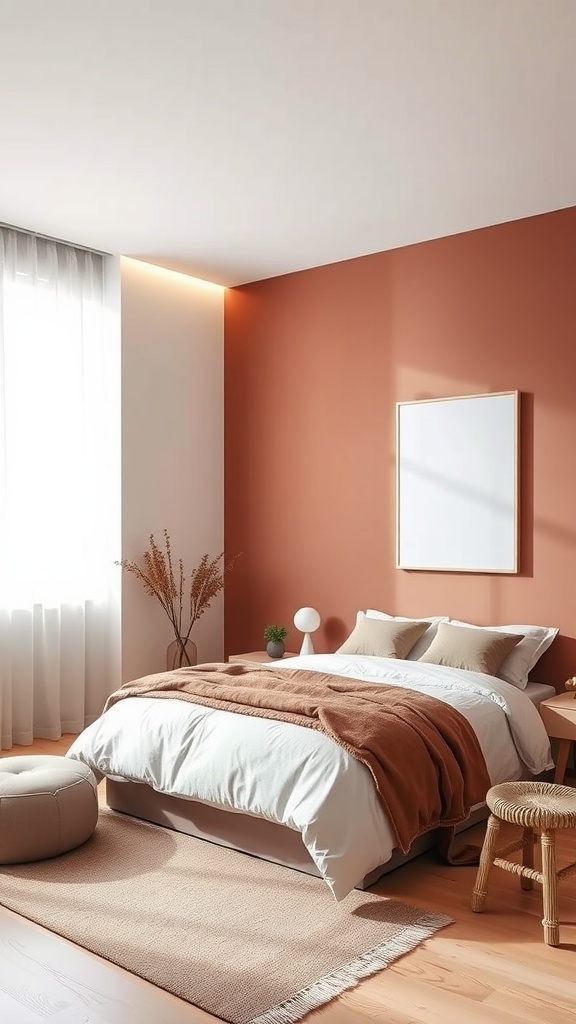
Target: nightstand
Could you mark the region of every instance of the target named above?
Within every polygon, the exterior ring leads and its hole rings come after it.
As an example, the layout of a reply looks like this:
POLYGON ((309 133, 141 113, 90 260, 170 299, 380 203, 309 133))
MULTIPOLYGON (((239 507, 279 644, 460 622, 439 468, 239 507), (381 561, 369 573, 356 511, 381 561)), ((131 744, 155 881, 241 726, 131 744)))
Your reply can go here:
POLYGON ((559 740, 554 783, 563 784, 570 748, 571 741, 576 740, 576 701, 573 690, 556 695, 540 703, 540 713, 549 736, 559 740))
MULTIPOLYGON (((261 664, 273 663, 275 661, 283 659, 271 659, 265 651, 256 651, 242 654, 231 655, 227 658, 229 663, 261 664)), ((284 660, 290 658, 298 656, 294 653, 286 652, 283 657, 284 660)))

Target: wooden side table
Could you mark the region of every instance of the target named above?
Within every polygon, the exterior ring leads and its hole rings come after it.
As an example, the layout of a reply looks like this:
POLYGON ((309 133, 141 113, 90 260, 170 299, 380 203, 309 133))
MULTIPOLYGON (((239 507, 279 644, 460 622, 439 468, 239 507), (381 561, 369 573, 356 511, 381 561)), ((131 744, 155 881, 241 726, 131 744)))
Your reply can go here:
POLYGON ((540 713, 549 736, 559 740, 554 782, 562 786, 564 780, 571 742, 576 739, 576 701, 573 690, 556 695, 540 703, 540 713))
MULTIPOLYGON (((265 651, 257 651, 240 654, 232 655, 228 657, 228 663, 262 664, 273 663, 278 660, 283 660, 270 658, 265 651)), ((286 652, 283 656, 284 660, 289 658, 296 657, 298 654, 291 652, 286 652)))

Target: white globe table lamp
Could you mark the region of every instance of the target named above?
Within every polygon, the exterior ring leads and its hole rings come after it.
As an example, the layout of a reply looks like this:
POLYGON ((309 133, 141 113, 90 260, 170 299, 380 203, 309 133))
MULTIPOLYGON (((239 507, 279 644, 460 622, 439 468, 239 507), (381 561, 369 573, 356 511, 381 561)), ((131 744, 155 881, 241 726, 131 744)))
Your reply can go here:
POLYGON ((316 609, 309 607, 305 607, 298 610, 294 617, 294 624, 298 630, 304 633, 303 641, 301 646, 300 655, 314 654, 314 650, 311 638, 311 633, 317 630, 321 622, 321 617, 316 609))

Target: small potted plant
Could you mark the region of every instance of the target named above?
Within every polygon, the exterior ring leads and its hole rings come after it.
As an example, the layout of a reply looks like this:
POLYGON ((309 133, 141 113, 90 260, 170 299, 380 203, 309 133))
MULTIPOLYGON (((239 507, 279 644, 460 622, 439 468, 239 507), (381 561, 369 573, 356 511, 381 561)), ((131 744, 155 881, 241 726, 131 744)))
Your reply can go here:
POLYGON ((287 635, 288 631, 286 627, 281 625, 274 624, 265 627, 264 634, 264 638, 267 642, 266 651, 269 657, 275 659, 279 659, 283 657, 285 650, 285 646, 284 641, 287 635))

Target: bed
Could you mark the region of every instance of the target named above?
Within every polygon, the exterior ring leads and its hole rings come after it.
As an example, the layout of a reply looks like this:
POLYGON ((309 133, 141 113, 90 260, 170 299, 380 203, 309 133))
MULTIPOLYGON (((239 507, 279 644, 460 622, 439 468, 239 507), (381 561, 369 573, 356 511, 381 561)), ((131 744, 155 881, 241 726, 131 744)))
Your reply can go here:
MULTIPOLYGON (((99 778, 106 777, 107 803, 114 809, 322 877, 339 901, 354 888, 371 885, 380 875, 432 845, 434 832, 422 834, 405 853, 400 850, 367 768, 324 734, 285 722, 246 716, 178 700, 138 696, 118 701, 80 735, 67 753, 89 765, 99 778)), ((537 708, 539 701, 553 694, 555 688, 532 684, 522 689, 494 675, 411 659, 359 653, 353 642, 351 651, 297 657, 274 665, 282 672, 304 671, 405 689, 411 693, 425 693, 456 709, 474 729, 483 755, 491 784, 543 774, 553 768, 548 738, 537 708)), ((484 815, 481 803, 457 827, 464 828, 484 815)))

